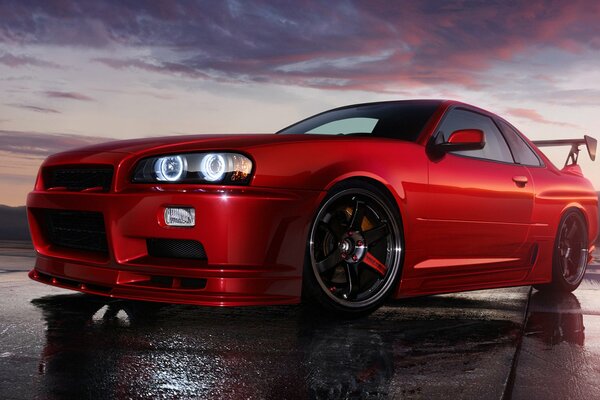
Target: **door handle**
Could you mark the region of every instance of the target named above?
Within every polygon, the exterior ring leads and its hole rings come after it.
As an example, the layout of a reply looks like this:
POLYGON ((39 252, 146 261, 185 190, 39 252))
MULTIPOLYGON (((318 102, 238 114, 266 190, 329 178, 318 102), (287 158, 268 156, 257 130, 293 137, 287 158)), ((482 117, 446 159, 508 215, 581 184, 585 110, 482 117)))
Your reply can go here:
POLYGON ((512 179, 515 184, 519 187, 524 187, 528 182, 528 178, 525 176, 514 176, 512 179))

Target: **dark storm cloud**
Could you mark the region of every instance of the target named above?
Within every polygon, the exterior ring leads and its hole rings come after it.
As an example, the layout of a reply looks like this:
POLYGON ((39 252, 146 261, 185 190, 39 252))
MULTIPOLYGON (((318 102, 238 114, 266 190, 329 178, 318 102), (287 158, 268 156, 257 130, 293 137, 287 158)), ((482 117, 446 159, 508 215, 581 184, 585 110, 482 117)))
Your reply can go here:
POLYGON ((105 142, 111 139, 107 138, 102 138, 69 134, 38 132, 18 131, 0 130, 0 149, 14 156, 29 157, 44 157, 54 153, 88 145, 105 142))
POLYGON ((548 48, 575 55, 600 50, 600 3, 594 0, 556 1, 465 1, 443 2, 435 0, 418 2, 374 1, 279 1, 171 1, 135 2, 131 1, 87 2, 64 0, 3 1, 0 5, 0 41, 12 44, 44 44, 101 48, 117 44, 132 47, 150 48, 149 56, 139 59, 102 58, 98 61, 113 68, 134 68, 167 74, 208 79, 263 82, 267 81, 325 88, 383 90, 391 83, 409 86, 450 83, 474 89, 503 82, 488 82, 482 74, 498 61, 510 61, 516 56, 548 48))
POLYGON ((48 97, 51 98, 66 99, 84 101, 91 101, 95 100, 90 97, 80 93, 74 92, 52 91, 47 91, 43 93, 48 97))

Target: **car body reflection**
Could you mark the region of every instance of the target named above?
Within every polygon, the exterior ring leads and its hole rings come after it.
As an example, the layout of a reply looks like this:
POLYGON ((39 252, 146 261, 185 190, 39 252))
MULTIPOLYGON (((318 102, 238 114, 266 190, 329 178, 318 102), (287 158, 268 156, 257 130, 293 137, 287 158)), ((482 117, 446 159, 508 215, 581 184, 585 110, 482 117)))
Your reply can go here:
POLYGON ((485 314, 486 302, 448 297, 434 297, 393 304, 368 318, 355 321, 330 321, 317 317, 310 311, 299 306, 249 308, 201 308, 193 306, 167 305, 118 300, 107 300, 87 295, 56 295, 36 299, 31 302, 40 310, 47 325, 46 340, 40 361, 41 398, 200 398, 208 399, 285 398, 381 398, 396 393, 425 394, 433 381, 442 394, 449 385, 463 386, 467 390, 473 386, 465 385, 465 372, 480 371, 472 379, 480 381, 483 374, 493 374, 489 381, 502 385, 506 371, 490 371, 488 360, 499 354, 511 354, 522 326, 513 322, 485 314), (464 308, 478 310, 464 314, 464 308))
POLYGON ((583 346, 585 338, 584 327, 584 320, 580 304, 576 296, 572 293, 551 293, 535 292, 531 297, 529 315, 526 327, 526 335, 537 338, 544 342, 547 346, 553 346, 563 342, 575 344, 583 346))

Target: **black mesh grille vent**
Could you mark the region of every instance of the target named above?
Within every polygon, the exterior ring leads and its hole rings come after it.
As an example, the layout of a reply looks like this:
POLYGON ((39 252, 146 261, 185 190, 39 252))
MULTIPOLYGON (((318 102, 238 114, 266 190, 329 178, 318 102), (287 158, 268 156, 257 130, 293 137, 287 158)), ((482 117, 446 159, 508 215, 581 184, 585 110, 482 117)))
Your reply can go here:
POLYGON ((107 240, 103 216, 101 213, 91 212, 69 211, 62 211, 48 210, 46 213, 46 228, 47 238, 49 242, 55 245, 63 247, 104 253, 108 252, 107 240))
POLYGON ((65 187, 68 191, 80 191, 93 188, 101 188, 101 191, 108 192, 111 186, 113 174, 113 168, 54 168, 47 171, 45 185, 46 189, 65 187))
POLYGON ((174 258, 199 259, 206 259, 205 251, 203 246, 200 242, 193 240, 165 239, 147 239, 148 254, 153 257, 174 258))

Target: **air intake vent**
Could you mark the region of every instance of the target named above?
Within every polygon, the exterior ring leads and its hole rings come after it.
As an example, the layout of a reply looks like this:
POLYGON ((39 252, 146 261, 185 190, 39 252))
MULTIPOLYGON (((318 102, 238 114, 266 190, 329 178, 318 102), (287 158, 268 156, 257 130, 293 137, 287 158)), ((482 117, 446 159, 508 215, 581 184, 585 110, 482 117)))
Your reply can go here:
POLYGON ((207 258, 203 245, 199 241, 189 240, 165 239, 147 239, 147 244, 148 254, 153 257, 170 258, 199 259, 203 260, 207 258))
POLYGON ((62 247, 104 253, 108 253, 107 241, 104 221, 102 213, 91 212, 48 210, 46 212, 46 232, 47 240, 54 245, 62 247))
POLYGON ((112 167, 99 168, 89 167, 79 167, 75 168, 71 167, 62 167, 58 168, 54 167, 47 170, 45 174, 45 190, 60 189, 74 191, 80 191, 88 189, 94 189, 98 191, 105 192, 109 191, 112 182, 113 172, 112 167))

